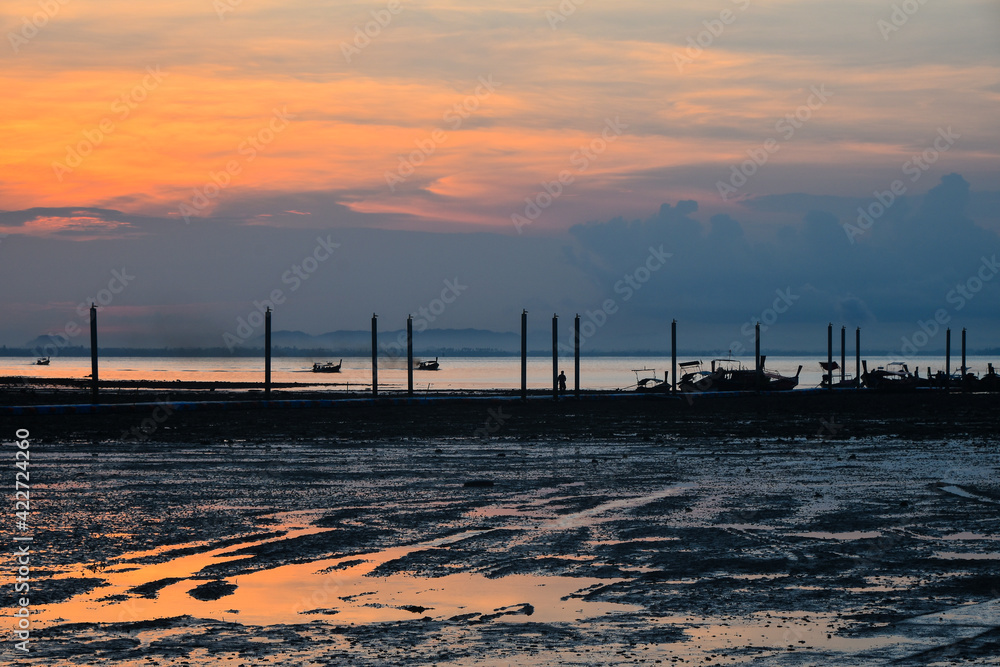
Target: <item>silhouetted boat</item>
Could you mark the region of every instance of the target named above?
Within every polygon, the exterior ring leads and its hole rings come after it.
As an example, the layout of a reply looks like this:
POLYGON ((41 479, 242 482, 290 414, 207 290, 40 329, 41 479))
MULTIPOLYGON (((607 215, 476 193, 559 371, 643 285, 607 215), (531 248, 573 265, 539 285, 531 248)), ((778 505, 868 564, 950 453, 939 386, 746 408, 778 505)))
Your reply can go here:
POLYGON ((909 371, 906 362, 891 362, 884 367, 880 367, 868 372, 866 361, 862 361, 864 372, 861 379, 865 387, 881 391, 914 391, 920 383, 920 378, 909 371))
POLYGON ((678 388, 682 391, 751 391, 759 389, 763 391, 785 391, 794 389, 798 384, 802 366, 800 365, 795 376, 784 376, 777 372, 768 370, 763 367, 767 356, 761 356, 761 371, 759 375, 754 369, 748 369, 736 359, 713 359, 710 373, 702 370, 699 362, 688 362, 679 365, 688 370, 680 380, 678 388))
MULTIPOLYGON (((828 388, 832 380, 835 371, 840 369, 838 362, 820 362, 820 366, 824 371, 820 386, 822 388, 828 388)), ((833 382, 833 388, 856 388, 858 384, 857 380, 852 378, 847 378, 833 382)))
POLYGON ((667 382, 656 377, 654 369, 642 368, 644 369, 632 369, 636 376, 637 381, 636 386, 636 391, 648 393, 664 393, 670 391, 670 386, 667 382), (639 373, 653 371, 653 375, 640 378, 639 373))
POLYGON ((38 358, 35 363, 35 365, 49 365, 50 363, 50 358, 48 357, 41 357, 43 358, 38 358))
POLYGON ((762 390, 773 391, 785 391, 794 389, 798 384, 801 371, 803 366, 799 365, 795 376, 784 376, 774 371, 765 370, 764 366, 766 355, 762 355, 760 363, 762 368, 763 382, 762 390))
POLYGON ((416 370, 430 371, 434 371, 439 370, 439 366, 438 357, 433 361, 422 361, 418 363, 416 370))
POLYGON ((684 392, 689 392, 708 391, 712 390, 712 379, 713 373, 702 369, 700 360, 679 363, 678 365, 682 374, 677 382, 678 390, 684 392))
POLYGON ((318 363, 313 363, 312 372, 319 373, 336 373, 340 372, 342 365, 342 358, 339 363, 335 365, 332 362, 328 362, 324 364, 318 363))
POLYGON ((992 363, 988 363, 988 372, 977 380, 971 373, 967 375, 967 380, 969 388, 973 391, 1000 392, 1000 375, 997 374, 992 363))

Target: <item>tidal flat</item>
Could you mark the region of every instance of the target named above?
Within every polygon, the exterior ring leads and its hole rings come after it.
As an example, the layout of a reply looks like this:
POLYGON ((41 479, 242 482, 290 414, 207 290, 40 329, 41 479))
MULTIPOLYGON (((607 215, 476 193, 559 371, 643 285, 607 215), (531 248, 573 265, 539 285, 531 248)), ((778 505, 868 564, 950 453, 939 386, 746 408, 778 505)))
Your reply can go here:
POLYGON ((32 640, 21 664, 138 665, 445 665, 772 664, 776 665, 995 664, 1000 654, 1000 453, 994 397, 959 397, 944 403, 885 396, 881 407, 843 396, 776 402, 767 397, 681 401, 614 398, 575 401, 460 401, 418 405, 388 403, 348 409, 234 410, 172 413, 146 440, 120 438, 139 414, 4 416, 3 427, 31 430, 32 640))

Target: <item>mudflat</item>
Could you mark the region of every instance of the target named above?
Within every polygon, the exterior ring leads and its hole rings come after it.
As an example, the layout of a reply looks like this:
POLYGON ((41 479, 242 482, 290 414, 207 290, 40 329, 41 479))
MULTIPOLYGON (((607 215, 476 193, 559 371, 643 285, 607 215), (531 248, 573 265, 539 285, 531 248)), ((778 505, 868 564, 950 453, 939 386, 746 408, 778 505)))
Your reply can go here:
POLYGON ((29 653, 5 652, 25 664, 255 665, 260 664, 402 665, 813 664, 995 664, 1000 656, 1000 492, 997 395, 798 393, 794 396, 615 396, 519 400, 461 396, 409 403, 400 397, 311 408, 265 408, 261 404, 160 412, 153 429, 134 430, 157 409, 153 402, 98 414, 2 414, 5 441, 18 429, 29 429, 31 442, 32 634, 29 653))

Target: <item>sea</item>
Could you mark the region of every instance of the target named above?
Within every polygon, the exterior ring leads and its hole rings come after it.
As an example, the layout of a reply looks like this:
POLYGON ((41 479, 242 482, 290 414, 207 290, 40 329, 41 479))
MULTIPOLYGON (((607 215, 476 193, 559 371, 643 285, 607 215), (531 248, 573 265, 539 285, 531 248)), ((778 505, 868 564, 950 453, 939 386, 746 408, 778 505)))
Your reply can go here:
MULTIPOLYGON (((135 380, 221 382, 264 382, 264 363, 262 358, 239 357, 101 357, 98 375, 102 381, 135 380)), ((414 388, 419 391, 481 391, 520 388, 520 357, 439 357, 440 369, 436 371, 414 371, 414 388)), ((293 357, 273 357, 272 362, 272 383, 297 383, 319 391, 355 391, 371 386, 371 357, 344 357, 341 373, 325 374, 311 372, 313 363, 338 362, 339 358, 293 357)), ((654 377, 661 380, 669 375, 672 360, 668 357, 644 356, 582 357, 580 365, 580 385, 583 390, 633 390, 640 379, 654 377)), ((24 357, 0 357, 0 377, 18 376, 35 379, 54 378, 88 378, 91 370, 89 357, 53 357, 49 366, 34 365, 35 359, 24 357)), ((798 389, 816 388, 823 374, 819 364, 826 356, 769 356, 766 360, 766 369, 793 376, 802 365, 798 389)), ((379 359, 378 377, 380 391, 406 390, 407 385, 405 359, 379 359)), ((552 386, 552 357, 532 356, 528 358, 527 381, 530 389, 546 389, 552 386)), ((934 373, 945 368, 944 356, 918 357, 905 360, 911 370, 918 369, 922 378, 930 367, 934 373)), ((986 372, 988 362, 996 363, 996 359, 971 355, 966 359, 970 371, 980 375, 986 372)), ((568 389, 574 386, 573 358, 560 357, 558 366, 567 376, 568 389)), ((901 359, 888 357, 866 358, 869 370, 901 359)), ((710 370, 711 358, 680 357, 677 363, 699 360, 705 370, 710 370)), ((848 356, 846 366, 848 379, 855 375, 855 357, 848 356)), ((748 368, 754 368, 753 356, 734 358, 748 368)), ((961 364, 960 357, 951 357, 951 371, 957 374, 961 364)))

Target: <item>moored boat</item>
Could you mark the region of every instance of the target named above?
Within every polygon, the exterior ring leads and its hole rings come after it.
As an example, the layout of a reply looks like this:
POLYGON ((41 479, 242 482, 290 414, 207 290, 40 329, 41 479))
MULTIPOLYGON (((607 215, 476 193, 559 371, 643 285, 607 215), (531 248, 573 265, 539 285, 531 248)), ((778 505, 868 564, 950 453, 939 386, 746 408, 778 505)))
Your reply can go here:
POLYGON ((48 357, 41 357, 36 360, 35 365, 49 365, 50 363, 50 358, 48 357))
POLYGON ((753 391, 759 389, 763 391, 786 391, 794 389, 798 384, 802 368, 801 364, 794 376, 785 376, 775 371, 767 370, 764 366, 766 356, 761 355, 761 370, 759 374, 753 369, 749 369, 735 359, 716 359, 711 362, 711 371, 701 371, 700 362, 688 362, 679 365, 687 371, 680 380, 678 388, 682 391, 753 391))
POLYGON ((831 381, 833 388, 856 388, 858 384, 857 380, 848 376, 841 380, 833 381, 834 371, 839 370, 841 366, 835 361, 833 362, 820 362, 820 365, 824 372, 820 386, 822 388, 829 388, 831 381))
POLYGON ((655 393, 664 393, 670 391, 670 386, 665 379, 662 380, 656 377, 655 369, 641 368, 643 369, 632 369, 635 374, 637 379, 636 388, 636 392, 655 393), (640 377, 640 373, 648 372, 652 371, 653 376, 640 377))
POLYGON ((892 362, 883 367, 878 367, 874 370, 868 372, 867 361, 862 361, 864 372, 861 379, 865 387, 881 391, 908 391, 915 390, 920 383, 920 378, 910 372, 906 363, 902 362, 892 362))
POLYGON ((336 365, 331 362, 328 362, 324 364, 318 363, 313 363, 312 372, 319 373, 336 373, 340 372, 342 365, 342 358, 336 365))
POLYGON ((434 371, 439 370, 440 365, 437 357, 432 361, 420 361, 417 366, 415 370, 430 371, 434 371))

